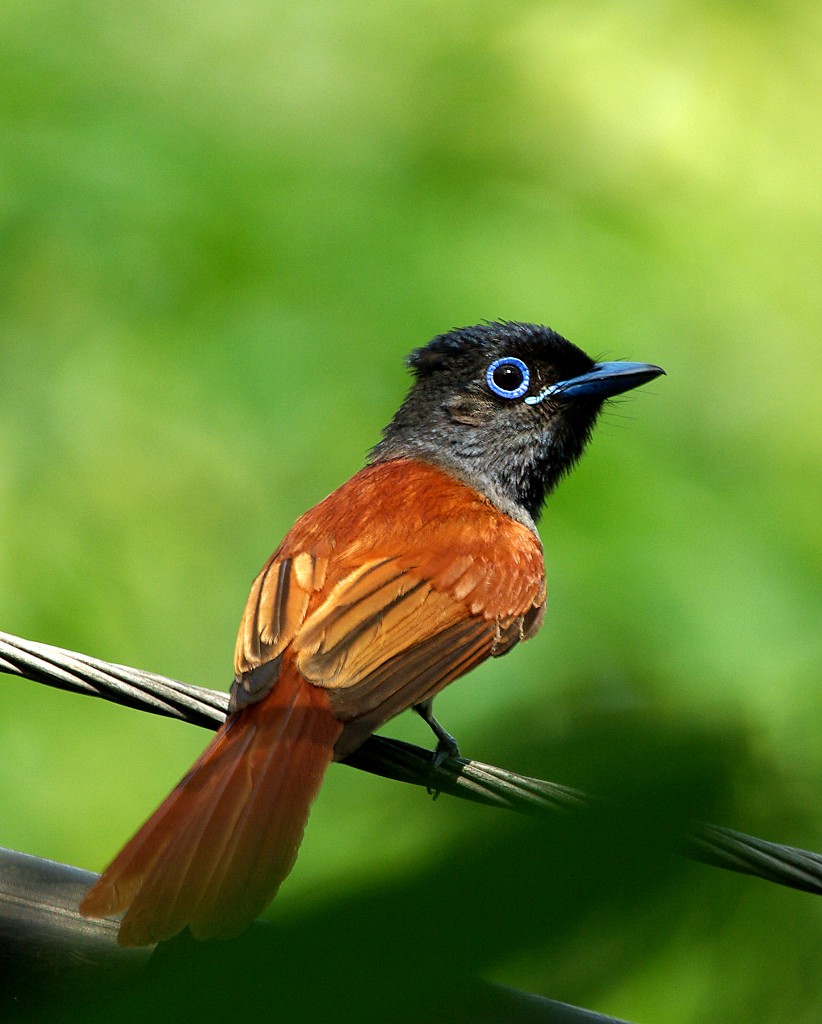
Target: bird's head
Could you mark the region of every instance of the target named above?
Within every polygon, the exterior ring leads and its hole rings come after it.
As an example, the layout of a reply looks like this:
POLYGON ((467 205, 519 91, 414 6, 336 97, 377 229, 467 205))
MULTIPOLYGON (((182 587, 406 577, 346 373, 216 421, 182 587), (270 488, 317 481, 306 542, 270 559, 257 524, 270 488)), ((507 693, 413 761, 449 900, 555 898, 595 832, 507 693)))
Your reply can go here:
POLYGON ((644 363, 614 362, 596 363, 579 348, 549 328, 535 324, 504 322, 465 327, 442 335, 412 353, 407 361, 416 378, 402 405, 372 453, 372 462, 401 457, 419 458, 442 467, 478 489, 506 513, 536 521, 547 493, 582 454, 604 401, 649 381, 665 372, 660 367, 644 363))

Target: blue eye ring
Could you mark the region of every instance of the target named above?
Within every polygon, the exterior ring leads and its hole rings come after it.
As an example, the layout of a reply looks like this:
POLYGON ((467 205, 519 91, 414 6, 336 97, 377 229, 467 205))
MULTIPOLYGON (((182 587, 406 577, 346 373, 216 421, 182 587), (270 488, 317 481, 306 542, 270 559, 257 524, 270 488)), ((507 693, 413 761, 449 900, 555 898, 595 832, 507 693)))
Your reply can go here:
POLYGON ((509 400, 514 400, 523 396, 528 390, 530 382, 530 371, 527 365, 517 357, 504 357, 494 361, 488 366, 485 376, 486 383, 490 391, 500 397, 509 400), (508 389, 495 382, 494 375, 499 369, 508 366, 516 368, 521 373, 521 381, 514 389, 508 389))

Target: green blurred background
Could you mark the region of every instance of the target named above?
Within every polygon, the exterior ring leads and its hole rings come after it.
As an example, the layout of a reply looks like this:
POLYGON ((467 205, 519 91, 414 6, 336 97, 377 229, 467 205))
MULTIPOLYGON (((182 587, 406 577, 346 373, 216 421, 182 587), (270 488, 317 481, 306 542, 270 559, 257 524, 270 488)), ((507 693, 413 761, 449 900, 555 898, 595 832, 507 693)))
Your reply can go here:
MULTIPOLYGON (((488 318, 545 321, 597 356, 658 361, 669 376, 606 410, 589 454, 550 502, 541 524, 549 573, 549 617, 540 638, 447 691, 437 708, 466 755, 573 784, 595 785, 661 757, 689 790, 694 764, 714 766, 718 822, 822 851, 822 730, 820 612, 822 462, 822 232, 822 11, 807 0, 709 3, 363 2, 43 3, 6 0, 0 29, 0 629, 210 686, 228 686, 235 630, 251 578, 295 517, 355 471, 404 393, 403 355, 442 330, 488 318)), ((546 907, 544 926, 490 950, 484 976, 641 1021, 819 1021, 820 899, 693 867, 661 894, 621 894, 618 908, 586 907, 584 929, 564 935, 546 907)), ((195 757, 206 739, 199 730, 8 678, 2 681, 0 845, 98 870, 195 757)), ((499 834, 501 816, 334 767, 313 815, 300 861, 271 914, 286 920, 429 873, 499 834)), ((409 715, 385 731, 427 744, 426 729, 409 715)), ((478 896, 454 890, 448 917, 478 896)))

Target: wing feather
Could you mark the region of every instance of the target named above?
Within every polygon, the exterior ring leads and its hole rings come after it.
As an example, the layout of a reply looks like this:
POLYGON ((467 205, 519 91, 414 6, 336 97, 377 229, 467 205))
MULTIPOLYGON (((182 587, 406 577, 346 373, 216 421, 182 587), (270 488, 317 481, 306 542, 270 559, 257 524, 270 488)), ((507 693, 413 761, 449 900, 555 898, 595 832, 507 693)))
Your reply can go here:
POLYGON ((386 558, 359 568, 341 580, 322 603, 303 625, 297 638, 297 649, 309 653, 329 651, 346 642, 350 643, 369 630, 392 603, 401 600, 415 589, 419 581, 410 578, 394 560, 386 558))
POLYGON ((305 678, 317 685, 330 688, 351 688, 367 675, 396 656, 414 649, 420 641, 455 622, 465 620, 465 609, 448 595, 439 593, 428 583, 404 574, 393 579, 384 587, 359 605, 349 606, 344 615, 332 606, 326 613, 326 604, 320 607, 294 641, 298 667, 305 678))
POLYGON ((336 717, 345 721, 345 728, 335 747, 335 759, 339 760, 354 750, 379 726, 405 709, 432 697, 451 681, 468 671, 489 655, 496 631, 493 623, 474 618, 464 619, 432 636, 412 649, 383 664, 353 688, 328 690, 330 706, 336 717))
POLYGON ((294 557, 281 557, 281 548, 270 559, 253 583, 240 625, 235 652, 235 679, 231 694, 231 711, 262 699, 271 690, 279 677, 282 655, 305 619, 312 596, 324 585, 329 560, 303 551, 294 557))

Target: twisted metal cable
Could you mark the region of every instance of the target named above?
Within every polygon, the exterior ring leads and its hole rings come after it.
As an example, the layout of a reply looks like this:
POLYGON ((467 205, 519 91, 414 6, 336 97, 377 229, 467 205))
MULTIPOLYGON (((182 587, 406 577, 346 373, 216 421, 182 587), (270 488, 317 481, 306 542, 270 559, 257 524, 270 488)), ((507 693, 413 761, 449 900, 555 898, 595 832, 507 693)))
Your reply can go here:
MULTIPOLYGON (((99 697, 119 704, 216 730, 226 718, 228 694, 188 684, 167 677, 127 666, 109 663, 89 656, 0 632, 0 671, 69 691, 99 697)), ((523 776, 495 766, 461 758, 450 758, 432 772, 430 751, 405 742, 374 735, 343 762, 362 770, 408 784, 435 788, 442 793, 488 805, 528 814, 579 810, 592 804, 592 798, 580 791, 559 784, 523 776)), ((696 824, 681 837, 680 850, 691 859, 812 893, 822 894, 822 855, 771 842, 719 826, 696 824)))

